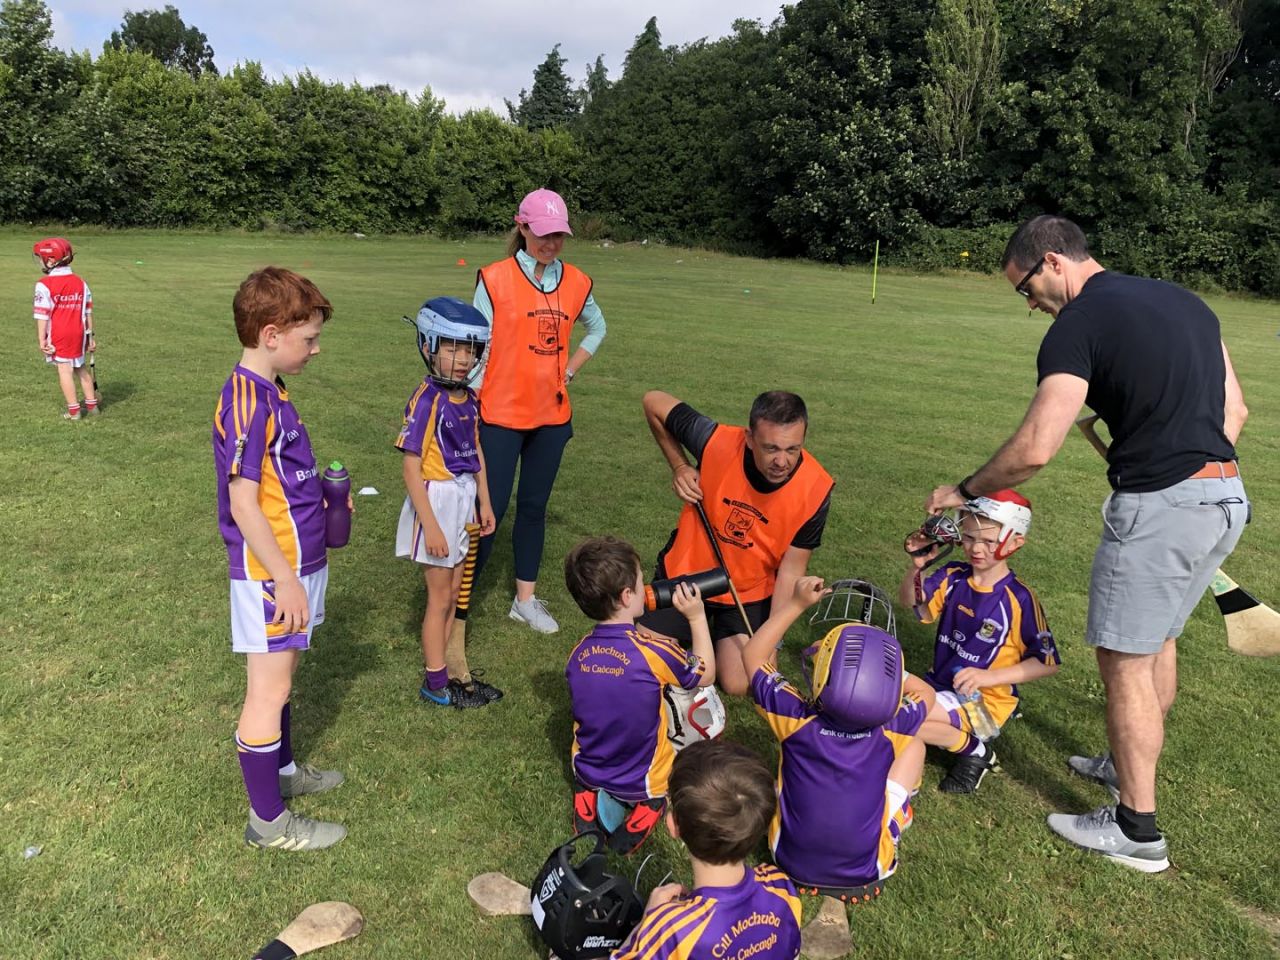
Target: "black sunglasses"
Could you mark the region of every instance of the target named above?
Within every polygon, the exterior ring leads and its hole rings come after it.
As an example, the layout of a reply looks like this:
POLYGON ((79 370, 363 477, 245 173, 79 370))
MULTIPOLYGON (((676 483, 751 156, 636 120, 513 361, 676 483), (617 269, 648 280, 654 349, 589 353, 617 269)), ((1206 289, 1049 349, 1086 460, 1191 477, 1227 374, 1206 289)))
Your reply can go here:
POLYGON ((1030 279, 1040 272, 1044 265, 1047 254, 1041 256, 1034 266, 1031 268, 1015 286, 1015 291, 1024 298, 1030 299, 1031 294, 1026 285, 1030 279))

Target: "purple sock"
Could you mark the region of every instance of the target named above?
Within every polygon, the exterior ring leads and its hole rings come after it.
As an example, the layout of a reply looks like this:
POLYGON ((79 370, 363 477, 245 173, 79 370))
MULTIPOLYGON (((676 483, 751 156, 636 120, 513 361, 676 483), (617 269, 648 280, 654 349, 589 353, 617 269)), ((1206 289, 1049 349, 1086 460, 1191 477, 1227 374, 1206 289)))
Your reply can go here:
POLYGON ((986 751, 984 743, 972 734, 965 734, 966 738, 963 744, 957 748, 949 751, 962 756, 976 755, 981 756, 985 755, 986 751))
POLYGON ((284 812, 285 806, 280 793, 278 755, 280 748, 280 739, 278 735, 268 743, 255 745, 247 743, 237 733, 235 740, 244 782, 252 810, 261 820, 272 821, 284 812))
POLYGON ((290 723, 290 703, 286 702, 282 709, 281 716, 281 737, 278 763, 281 770, 290 765, 294 760, 291 744, 290 723))
POLYGON ((426 673, 427 679, 427 687, 431 690, 439 690, 447 686, 448 682, 448 673, 447 667, 436 670, 427 669, 426 673))

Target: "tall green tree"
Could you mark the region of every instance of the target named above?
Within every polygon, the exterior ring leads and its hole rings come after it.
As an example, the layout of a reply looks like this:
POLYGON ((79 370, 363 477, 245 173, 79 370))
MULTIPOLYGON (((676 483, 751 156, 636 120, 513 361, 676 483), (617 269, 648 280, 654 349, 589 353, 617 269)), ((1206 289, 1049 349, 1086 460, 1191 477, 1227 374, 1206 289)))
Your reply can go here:
POLYGON ((867 256, 876 238, 899 241, 908 237, 921 219, 918 207, 934 173, 923 148, 926 141, 920 93, 925 59, 925 32, 933 10, 932 0, 802 0, 786 8, 776 32, 777 48, 754 121, 761 155, 754 173, 754 188, 765 200, 780 251, 836 261, 867 256))
POLYGON ((510 100, 505 101, 511 121, 532 131, 566 125, 576 117, 580 110, 580 103, 563 68, 567 61, 559 51, 560 44, 556 44, 541 64, 535 69, 531 91, 521 90, 518 103, 513 105, 510 100))
POLYGON ((983 127, 992 111, 1001 80, 1004 42, 996 0, 939 0, 934 21, 926 32, 929 78, 923 88, 926 128, 938 152, 963 164, 980 141, 983 127))
POLYGON ((107 44, 111 47, 150 54, 166 66, 178 68, 197 78, 203 73, 218 73, 213 59, 214 53, 206 35, 193 25, 189 26, 184 22, 177 8, 167 4, 163 10, 126 11, 120 29, 113 32, 107 44))

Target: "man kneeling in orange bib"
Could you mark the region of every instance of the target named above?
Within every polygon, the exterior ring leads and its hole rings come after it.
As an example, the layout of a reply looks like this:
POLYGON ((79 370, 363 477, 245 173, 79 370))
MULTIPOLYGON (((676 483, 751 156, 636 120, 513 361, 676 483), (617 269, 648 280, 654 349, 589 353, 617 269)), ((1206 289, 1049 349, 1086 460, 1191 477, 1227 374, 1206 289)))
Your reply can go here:
MULTIPOLYGON (((798 579, 805 575, 810 554, 820 544, 835 481, 805 449, 808 421, 806 406, 798 395, 782 391, 763 392, 753 402, 747 428, 720 424, 667 393, 650 390, 642 400, 648 424, 673 473, 672 488, 685 503, 675 531, 659 555, 654 579, 684 576, 719 566, 719 552, 742 605, 741 613, 729 593, 704 599, 716 653, 716 675, 724 692, 745 695, 749 680, 741 657, 748 635, 768 619, 772 595, 790 596, 798 579), (717 541, 718 551, 713 548, 698 511, 700 503, 717 541), (686 451, 694 457, 695 465, 686 460, 686 451)), ((638 621, 650 630, 690 643, 687 622, 673 609, 648 612, 638 621)))

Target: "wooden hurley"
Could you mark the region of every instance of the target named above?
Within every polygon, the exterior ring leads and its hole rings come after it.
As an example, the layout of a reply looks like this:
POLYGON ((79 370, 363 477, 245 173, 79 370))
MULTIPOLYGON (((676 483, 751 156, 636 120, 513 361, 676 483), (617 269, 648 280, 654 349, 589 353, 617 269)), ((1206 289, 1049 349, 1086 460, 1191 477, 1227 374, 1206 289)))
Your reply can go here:
POLYGON ((531 893, 530 888, 511 879, 500 873, 492 872, 477 876, 470 881, 467 888, 468 894, 483 916, 531 915, 531 893))
POLYGON ((305 909, 272 941, 259 950, 254 956, 254 960, 289 960, 332 944, 352 939, 360 934, 364 925, 364 919, 360 912, 349 903, 334 901, 313 904, 305 909))
MULTIPOLYGON (((1248 593, 1219 568, 1211 581, 1211 589, 1225 623, 1229 648, 1239 654, 1250 656, 1280 656, 1280 614, 1248 593)), ((1099 454, 1106 458, 1108 447, 1096 430, 1097 414, 1077 419, 1076 425, 1099 454)))
POLYGON ((846 956, 852 951, 852 937, 845 904, 835 898, 824 896, 818 914, 801 930, 801 953, 812 960, 835 960, 846 956))

